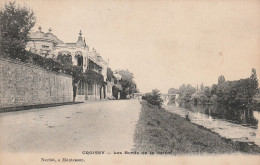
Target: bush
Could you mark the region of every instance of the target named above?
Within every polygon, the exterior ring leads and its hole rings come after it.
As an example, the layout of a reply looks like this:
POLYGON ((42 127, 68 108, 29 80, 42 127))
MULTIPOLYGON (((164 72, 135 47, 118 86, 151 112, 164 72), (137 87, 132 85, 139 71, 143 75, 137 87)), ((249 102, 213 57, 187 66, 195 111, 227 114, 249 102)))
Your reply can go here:
POLYGON ((161 107, 161 106, 163 102, 163 101, 160 95, 159 90, 155 89, 150 93, 146 93, 142 98, 143 100, 147 100, 150 104, 160 107, 161 107))

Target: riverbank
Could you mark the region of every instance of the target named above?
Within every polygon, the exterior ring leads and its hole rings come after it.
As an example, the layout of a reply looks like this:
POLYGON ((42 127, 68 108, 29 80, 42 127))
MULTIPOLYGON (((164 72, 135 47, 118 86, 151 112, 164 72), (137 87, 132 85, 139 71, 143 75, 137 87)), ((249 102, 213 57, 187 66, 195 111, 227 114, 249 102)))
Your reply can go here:
POLYGON ((191 123, 178 115, 169 112, 164 109, 153 106, 145 101, 143 101, 139 120, 136 127, 134 140, 136 145, 134 150, 137 151, 153 152, 159 154, 165 152, 169 154, 204 154, 208 153, 213 154, 234 153, 241 152, 251 153, 255 153, 259 152, 258 148, 249 146, 245 143, 239 143, 223 138, 217 134, 201 126, 191 123))

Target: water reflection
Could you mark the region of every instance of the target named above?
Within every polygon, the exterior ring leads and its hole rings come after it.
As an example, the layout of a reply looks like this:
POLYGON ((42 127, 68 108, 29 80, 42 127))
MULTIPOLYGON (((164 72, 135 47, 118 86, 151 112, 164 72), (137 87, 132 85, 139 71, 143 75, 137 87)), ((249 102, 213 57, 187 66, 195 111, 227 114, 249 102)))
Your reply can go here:
POLYGON ((205 126, 205 127, 210 129, 224 137, 232 139, 238 141, 249 142, 253 142, 260 146, 260 129, 257 129, 260 127, 259 123, 260 117, 260 113, 251 109, 243 109, 226 107, 220 106, 208 105, 204 106, 198 105, 195 106, 191 104, 187 103, 181 103, 179 104, 173 100, 169 100, 167 104, 166 109, 172 112, 180 115, 185 118, 187 118, 187 113, 191 122, 201 125, 205 126))
POLYGON ((206 116, 220 119, 224 119, 230 122, 243 125, 257 128, 258 122, 258 120, 254 117, 253 110, 251 109, 243 109, 226 107, 213 105, 207 105, 201 106, 203 105, 197 105, 195 106, 191 104, 187 103, 185 104, 183 103, 179 105, 179 106, 193 112, 197 112, 208 115, 206 116))

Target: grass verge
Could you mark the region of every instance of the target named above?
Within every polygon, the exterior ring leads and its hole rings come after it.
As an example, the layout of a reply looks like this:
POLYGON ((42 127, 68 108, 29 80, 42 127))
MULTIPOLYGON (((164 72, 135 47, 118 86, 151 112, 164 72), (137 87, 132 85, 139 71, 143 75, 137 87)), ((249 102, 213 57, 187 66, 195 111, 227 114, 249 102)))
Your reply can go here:
POLYGON ((134 139, 135 145, 134 151, 143 152, 153 152, 156 154, 216 154, 244 152, 253 153, 259 153, 259 147, 251 147, 244 143, 233 142, 230 140, 223 138, 219 135, 201 126, 192 123, 183 118, 178 115, 169 112, 164 109, 153 106, 145 101, 143 101, 139 120, 136 127, 134 139))

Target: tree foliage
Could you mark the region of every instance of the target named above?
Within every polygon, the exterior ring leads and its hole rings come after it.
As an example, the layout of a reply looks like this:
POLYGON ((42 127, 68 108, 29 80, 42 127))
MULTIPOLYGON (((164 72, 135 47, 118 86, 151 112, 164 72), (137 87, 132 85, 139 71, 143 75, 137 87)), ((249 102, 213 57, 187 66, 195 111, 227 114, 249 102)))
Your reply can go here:
POLYGON ((137 92, 138 91, 136 85, 136 84, 133 79, 134 79, 134 77, 133 73, 132 73, 128 70, 116 70, 115 72, 121 75, 122 77, 122 81, 120 83, 122 87, 121 96, 122 99, 125 99, 127 96, 132 95, 132 94, 137 92))
POLYGON ((170 88, 168 91, 168 94, 178 94, 179 92, 179 90, 174 88, 170 88))
POLYGON ((147 93, 141 98, 145 100, 146 100, 151 104, 156 106, 161 107, 161 106, 163 102, 162 97, 161 99, 160 91, 157 89, 153 89, 151 93, 147 93))
POLYGON ((196 88, 192 87, 192 85, 188 84, 189 85, 184 84, 180 86, 178 92, 179 90, 179 98, 182 102, 183 101, 189 102, 191 99, 192 93, 193 95, 196 91, 196 88))
POLYGON ((86 77, 86 81, 92 84, 94 84, 94 82, 99 84, 102 85, 106 82, 104 82, 104 77, 103 75, 96 72, 92 70, 88 69, 87 69, 85 73, 86 77))
POLYGON ((256 72, 256 69, 252 68, 250 79, 250 86, 249 90, 250 89, 249 93, 253 96, 250 97, 256 96, 254 95, 258 94, 259 90, 258 85, 259 85, 256 72))
POLYGON ((224 76, 223 75, 219 76, 218 80, 218 84, 214 84, 210 87, 201 85, 201 87, 199 91, 189 85, 186 86, 185 84, 181 86, 178 90, 180 97, 179 97, 181 101, 183 101, 187 102, 191 101, 196 104, 217 104, 215 103, 224 104, 230 106, 247 106, 251 104, 253 100, 253 97, 259 92, 258 89, 258 81, 256 73, 256 71, 253 67, 250 78, 242 79, 234 81, 226 81, 224 76))
POLYGON ((218 85, 224 83, 225 81, 225 77, 222 75, 218 77, 218 85))
POLYGON ((113 79, 111 78, 115 79, 115 77, 112 70, 110 69, 112 68, 107 68, 107 80, 110 81, 113 79))
POLYGON ((18 5, 15 4, 15 2, 8 2, 10 3, 4 5, 4 8, 1 9, 0 14, 0 45, 1 55, 4 56, 10 56, 14 58, 15 58, 20 55, 25 54, 25 48, 26 44, 29 39, 29 32, 30 30, 35 24, 36 19, 34 15, 33 11, 26 7, 22 7, 18 5))

